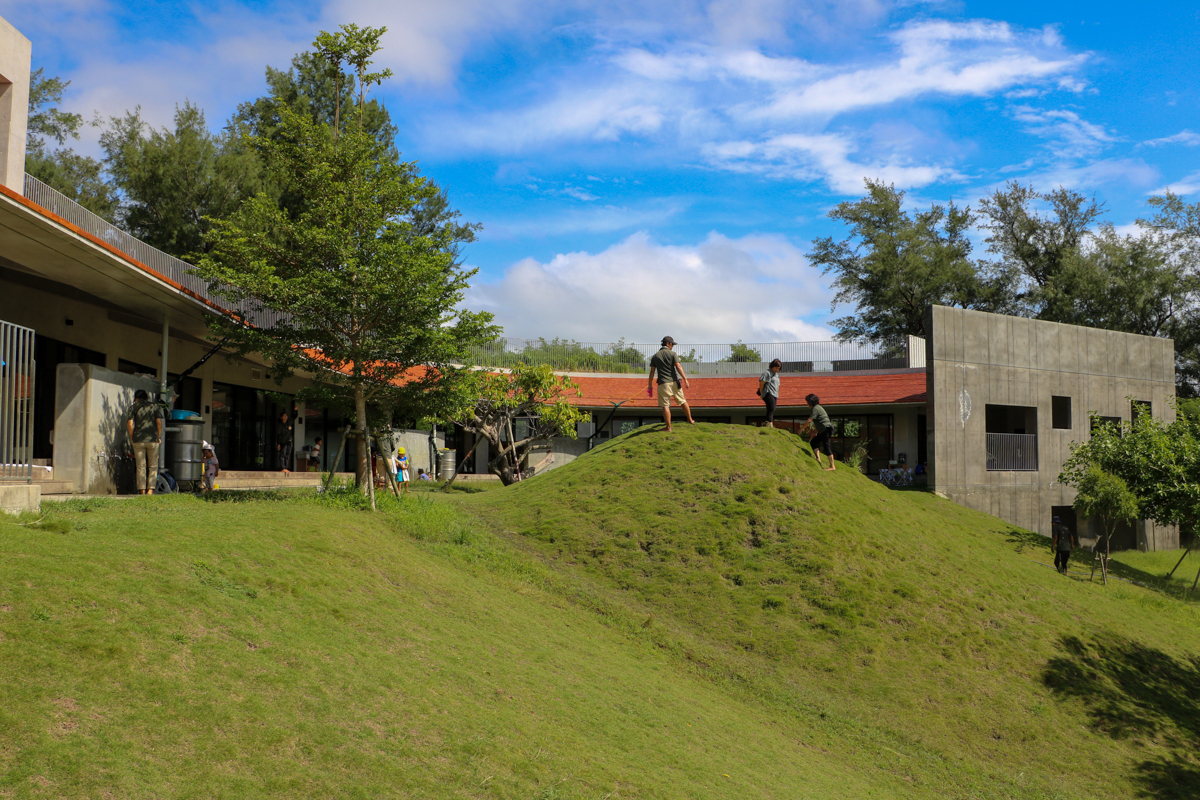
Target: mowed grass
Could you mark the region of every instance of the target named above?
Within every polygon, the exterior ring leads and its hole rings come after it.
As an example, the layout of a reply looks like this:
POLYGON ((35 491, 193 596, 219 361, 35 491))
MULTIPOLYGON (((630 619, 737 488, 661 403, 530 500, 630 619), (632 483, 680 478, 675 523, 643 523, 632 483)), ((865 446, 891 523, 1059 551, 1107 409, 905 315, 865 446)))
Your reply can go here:
MULTIPOLYGON (((577 583, 579 595, 596 598, 609 614, 645 619, 661 646, 742 687, 785 718, 811 725, 825 711, 862 725, 842 743, 858 736, 868 749, 885 744, 900 755, 887 769, 906 776, 927 796, 1200 797, 1200 604, 1181 600, 1182 581, 1160 581, 1180 554, 1123 554, 1108 587, 1088 581, 1089 555, 1078 552, 1070 578, 1054 572, 1047 540, 924 492, 893 492, 848 469, 824 473, 797 437, 775 430, 704 424, 667 433, 655 425, 609 442, 567 467, 464 503, 495 529, 577 583)), ((1180 567, 1191 585, 1200 556, 1180 567)))
POLYGON ((821 472, 794 435, 746 427, 681 424, 671 436, 651 427, 610 442, 566 467, 504 490, 380 499, 381 513, 363 512, 345 498, 228 493, 212 503, 182 496, 46 505, 44 517, 0 518, 0 797, 960 798, 1198 797, 1200 604, 1180 600, 1182 581, 1159 581, 1179 554, 1123 554, 1108 588, 1086 581, 1085 557, 1067 579, 1054 572, 1045 540, 926 493, 889 491, 847 470, 821 472))
POLYGON ((863 759, 851 770, 837 759, 839 721, 817 730, 700 674, 642 633, 567 597, 567 588, 548 570, 467 522, 452 505, 421 497, 385 504, 380 515, 331 506, 314 498, 245 495, 220 504, 180 496, 46 505, 44 517, 0 518, 0 797, 160 798, 269 797, 531 798, 916 797, 902 776, 863 759))

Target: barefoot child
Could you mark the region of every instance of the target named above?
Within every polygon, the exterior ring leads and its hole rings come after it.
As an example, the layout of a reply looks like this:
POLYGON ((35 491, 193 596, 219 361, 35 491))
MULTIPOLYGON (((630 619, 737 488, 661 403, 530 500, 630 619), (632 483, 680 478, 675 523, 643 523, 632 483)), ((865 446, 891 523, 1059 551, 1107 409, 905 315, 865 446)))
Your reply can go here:
POLYGON ((204 466, 204 492, 211 492, 215 487, 215 482, 220 472, 218 460, 211 445, 204 441, 202 451, 202 462, 204 466))

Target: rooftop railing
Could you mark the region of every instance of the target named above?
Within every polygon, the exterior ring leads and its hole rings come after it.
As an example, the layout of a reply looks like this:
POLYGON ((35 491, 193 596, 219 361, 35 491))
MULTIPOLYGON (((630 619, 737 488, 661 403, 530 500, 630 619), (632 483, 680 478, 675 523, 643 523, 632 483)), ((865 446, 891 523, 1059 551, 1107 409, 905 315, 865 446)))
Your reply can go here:
MULTIPOLYGON (((760 374, 773 359, 780 359, 785 373, 832 372, 859 370, 899 369, 909 367, 909 360, 904 351, 895 352, 847 342, 820 341, 812 342, 708 344, 677 343, 673 350, 682 359, 689 374, 760 374)), ((529 339, 502 337, 484 346, 473 348, 471 354, 472 362, 481 366, 503 368, 522 362, 529 364, 548 364, 556 370, 575 372, 622 373, 643 373, 647 371, 649 359, 661 346, 656 343, 641 344, 622 341, 605 343, 585 342, 563 339, 529 339)))
POLYGON ((230 311, 259 326, 270 325, 280 317, 276 312, 256 310, 245 304, 235 304, 210 290, 207 282, 191 273, 194 266, 174 256, 165 253, 143 242, 30 175, 26 174, 24 182, 24 196, 29 200, 153 270, 197 296, 212 303, 221 309, 230 311))

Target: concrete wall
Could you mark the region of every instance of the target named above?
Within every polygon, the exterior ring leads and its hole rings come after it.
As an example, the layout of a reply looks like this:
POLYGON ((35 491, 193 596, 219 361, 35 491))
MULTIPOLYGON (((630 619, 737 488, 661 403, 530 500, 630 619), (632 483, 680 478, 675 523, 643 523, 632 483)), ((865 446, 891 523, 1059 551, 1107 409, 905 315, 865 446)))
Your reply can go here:
POLYGON ((71 481, 73 493, 114 494, 131 488, 118 485, 120 455, 130 448, 124 422, 136 390, 143 389, 153 393, 159 388, 153 380, 125 374, 88 364, 60 364, 57 369, 57 390, 55 406, 54 472, 55 480, 71 481))
MULTIPOLYGON (((1052 506, 1071 506, 1076 492, 1056 480, 1073 443, 1090 437, 1090 413, 1130 420, 1130 397, 1151 402, 1154 417, 1174 420, 1174 347, 1170 340, 936 306, 927 310, 927 395, 931 487, 965 506, 988 513, 1014 524, 1049 536, 1052 506), (1037 408, 1038 470, 1028 472, 990 471, 986 470, 985 405, 1031 406, 1037 408), (1072 398, 1071 428, 1052 428, 1052 395, 1072 398)), ((1177 548, 1177 530, 1151 527, 1142 537, 1148 550, 1177 548)), ((1088 534, 1080 525, 1081 539, 1088 534)))
POLYGON ((31 42, 4 19, 0 17, 0 183, 17 192, 23 194, 31 61, 31 42))
MULTIPOLYGON (((0 319, 33 328, 38 335, 50 337, 74 346, 105 353, 107 369, 115 371, 121 359, 157 368, 161 361, 161 329, 154 330, 157 323, 147 320, 141 325, 129 324, 137 320, 98 304, 57 294, 0 278, 0 319)), ((285 380, 281 387, 269 378, 254 379, 252 371, 257 369, 262 376, 270 375, 270 370, 252 359, 229 360, 217 354, 192 375, 201 381, 201 408, 193 410, 201 413, 205 421, 204 439, 212 439, 212 391, 214 382, 293 394, 309 382, 298 377, 285 380)), ((168 371, 177 374, 190 367, 210 349, 211 344, 173 333, 168 339, 168 371)), ((296 443, 310 442, 320 433, 316 430, 311 435, 297 427, 296 443)), ((338 442, 326 443, 326 458, 333 458, 338 442)), ((158 392, 156 383, 151 390, 158 392)))

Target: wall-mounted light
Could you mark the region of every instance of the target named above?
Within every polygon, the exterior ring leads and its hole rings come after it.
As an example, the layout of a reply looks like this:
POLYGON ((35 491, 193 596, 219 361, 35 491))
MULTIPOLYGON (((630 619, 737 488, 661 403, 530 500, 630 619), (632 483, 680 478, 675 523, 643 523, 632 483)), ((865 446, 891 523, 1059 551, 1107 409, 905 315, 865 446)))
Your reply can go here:
POLYGON ((74 320, 70 318, 66 318, 64 323, 68 326, 73 326, 74 324, 74 320))

